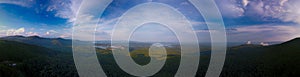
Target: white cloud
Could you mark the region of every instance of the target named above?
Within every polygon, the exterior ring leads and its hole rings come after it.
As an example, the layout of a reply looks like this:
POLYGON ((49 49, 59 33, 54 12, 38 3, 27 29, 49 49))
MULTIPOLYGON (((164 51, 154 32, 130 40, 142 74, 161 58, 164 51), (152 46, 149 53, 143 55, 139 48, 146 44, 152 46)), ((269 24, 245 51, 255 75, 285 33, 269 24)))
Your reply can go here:
MULTIPOLYGON (((69 19, 70 22, 73 22, 76 15, 76 13, 79 8, 82 1, 83 0, 50 0, 49 3, 50 4, 41 5, 43 4, 36 4, 41 6, 39 7, 41 8, 46 7, 45 11, 51 12, 55 12, 55 14, 53 14, 57 17, 69 19)), ((31 7, 37 3, 36 0, 0 0, 0 4, 3 3, 9 4, 13 4, 25 7, 31 7)), ((38 10, 40 9, 36 9, 34 10, 38 10)), ((92 2, 94 2, 93 0, 92 2)))
POLYGON ((223 16, 233 18, 239 17, 243 16, 244 12, 244 11, 243 7, 239 6, 238 1, 239 0, 215 0, 217 4, 219 9, 223 16))
POLYGON ((245 12, 246 10, 245 14, 248 16, 253 16, 254 17, 264 15, 264 5, 263 1, 257 0, 259 1, 253 1, 249 2, 245 8, 245 12))
POLYGON ((43 32, 45 33, 40 33, 40 36, 44 37, 55 38, 59 37, 62 38, 69 38, 67 39, 71 38, 72 34, 71 31, 72 33, 72 29, 68 28, 64 28, 62 29, 54 30, 50 30, 43 32))
MULTIPOLYGON (((127 38, 123 38, 130 34, 130 33, 133 27, 132 25, 136 25, 136 23, 140 23, 141 26, 143 22, 148 22, 150 21, 156 23, 161 23, 166 26, 168 26, 171 28, 179 35, 183 34, 182 36, 178 36, 178 38, 180 38, 185 41, 193 41, 191 40, 193 36, 192 37, 191 33, 195 32, 190 28, 192 26, 192 22, 190 26, 189 23, 185 22, 187 20, 184 20, 183 15, 178 14, 174 8, 172 10, 171 8, 164 5, 156 4, 142 4, 128 10, 125 14, 127 15, 122 17, 122 19, 125 22, 120 22, 118 26, 114 31, 118 33, 119 34, 114 34, 115 37, 119 39, 116 40, 127 40, 127 38), (147 9, 151 9, 152 10, 147 10, 147 9), (190 39, 185 39, 188 38, 190 39)), ((139 38, 141 39, 136 39, 134 40, 154 41, 165 41, 177 39, 176 36, 168 33, 172 33, 174 32, 169 32, 168 29, 166 29, 159 31, 155 31, 162 29, 158 27, 153 27, 151 28, 147 28, 147 30, 140 31, 142 32, 137 34, 135 38, 139 38)), ((195 24, 203 24, 200 22, 193 22, 195 24)))
POLYGON ((50 35, 50 32, 46 32, 46 35, 50 35))
POLYGON ((24 31, 25 33, 25 28, 20 28, 18 29, 12 29, 6 30, 6 36, 17 35, 23 35, 24 31))
MULTIPOLYGON (((81 15, 81 16, 77 18, 81 20, 80 21, 76 22, 80 24, 80 26, 74 26, 73 29, 77 29, 78 32, 73 32, 76 33, 78 35, 80 35, 80 40, 89 39, 91 40, 92 39, 87 37, 89 36, 93 36, 94 32, 96 33, 95 36, 96 36, 95 39, 98 40, 111 40, 112 30, 115 24, 118 20, 120 18, 115 18, 107 20, 103 19, 99 19, 95 18, 93 15, 81 15), (97 21, 99 20, 99 24, 97 26, 97 27, 94 25, 98 23, 98 22, 97 21)), ((144 39, 152 39, 149 41, 154 41, 154 40, 158 41, 158 39, 154 39, 158 37, 157 36, 164 36, 164 39, 160 39, 159 41, 174 41, 175 37, 174 39, 174 35, 168 35, 166 34, 170 34, 167 29, 160 30, 158 27, 155 27, 151 28, 147 28, 150 30, 137 31, 139 32, 135 33, 135 36, 141 36, 139 37, 134 37, 133 40, 140 41, 144 39), (154 32, 154 30, 157 31, 157 30, 158 28, 161 32, 158 31, 159 32, 154 32), (143 36, 148 35, 150 36, 147 38, 143 36), (173 40, 170 40, 172 38, 173 40), (156 36, 154 35, 158 35, 156 36)), ((191 21, 189 22, 193 25, 202 26, 200 27, 207 26, 204 24, 212 24, 214 23, 209 23, 193 21, 191 21)), ((169 22, 173 22, 173 24, 176 25, 182 25, 181 21, 174 22, 175 21, 169 20, 165 20, 163 21, 169 22)), ((128 20, 128 22, 134 22, 134 20, 128 20)), ((150 15, 149 17, 151 17, 150 15)))
POLYGON ((71 35, 67 34, 63 34, 58 37, 62 38, 71 38, 71 35))
POLYGON ((282 14, 281 15, 283 16, 279 16, 277 17, 283 20, 289 22, 287 21, 295 22, 299 24, 300 24, 300 8, 299 10, 300 5, 300 1, 298 0, 291 0, 287 1, 282 1, 286 3, 284 3, 282 8, 285 8, 285 10, 282 10, 282 14))
POLYGON ((26 32, 24 36, 40 36, 38 33, 34 32, 26 32))
POLYGON ((287 0, 280 0, 280 5, 283 6, 285 2, 289 1, 287 0))
POLYGON ((98 19, 98 17, 100 13, 101 10, 104 10, 105 4, 106 3, 111 2, 108 0, 104 0, 100 1, 96 0, 92 0, 90 1, 82 1, 82 5, 80 7, 80 11, 78 11, 76 18, 75 18, 70 21, 74 23, 73 29, 72 27, 71 31, 75 31, 77 32, 73 32, 73 37, 78 40, 84 40, 89 41, 94 40, 94 31, 96 36, 95 39, 98 40, 106 40, 110 39, 110 35, 111 29, 108 28, 112 28, 109 26, 112 26, 112 23, 116 22, 116 21, 118 18, 108 20, 102 19, 98 19), (99 23, 97 26, 96 24, 99 22, 99 23))
POLYGON ((242 0, 242 3, 244 7, 248 5, 249 1, 247 0, 242 0))
POLYGON ((194 32, 201 33, 205 33, 214 32, 218 32, 215 30, 205 30, 201 29, 203 30, 195 30, 194 32))
POLYGON ((0 30, 0 35, 1 37, 6 36, 23 35, 21 36, 40 36, 39 33, 31 31, 28 31, 28 28, 26 31, 26 29, 22 27, 23 28, 14 29, 10 29, 0 30))
POLYGON ((54 11, 56 12, 55 16, 63 18, 66 18, 70 20, 68 21, 72 21, 73 18, 75 18, 76 13, 78 9, 80 6, 82 0, 53 0, 48 4, 51 4, 47 7, 46 11, 54 11))
POLYGON ((6 30, 0 30, 0 37, 6 36, 6 30))
MULTIPOLYGON (((80 8, 82 9, 78 15, 77 17, 77 21, 73 27, 72 29, 73 29, 78 32, 73 32, 77 35, 81 35, 79 36, 75 36, 77 39, 82 40, 86 39, 90 40, 94 40, 93 39, 88 37, 93 36, 93 33, 96 32, 96 40, 108 40, 112 37, 111 36, 112 29, 119 18, 115 18, 107 20, 108 19, 99 19, 93 15, 95 13, 89 13, 91 12, 85 9, 92 8, 92 7, 93 4, 90 5, 84 5, 80 8), (95 24, 100 20, 99 24, 96 29, 95 24), (96 30, 98 31, 95 31, 96 30)), ((161 16, 156 18, 161 18, 162 22, 165 22, 172 23, 172 25, 176 26, 181 26, 185 23, 182 23, 182 21, 167 20, 163 20, 163 17, 168 17, 172 16, 173 13, 170 13, 170 11, 166 11, 166 9, 164 8, 157 8, 156 10, 140 11, 135 14, 132 15, 132 17, 135 17, 137 15, 144 14, 143 18, 144 17, 146 18, 153 17, 153 15, 158 15, 156 14, 152 14, 154 13, 158 13, 162 11, 164 11, 167 13, 164 15, 159 15, 161 16), (147 13, 149 12, 153 12, 153 13, 149 14, 147 13)), ((191 20, 191 24, 194 25, 204 25, 206 24, 202 22, 192 21, 191 20)), ((128 22, 135 22, 136 18, 135 20, 128 20, 128 22)), ((187 29, 182 28, 182 31, 187 31, 187 29)), ((142 32, 145 33, 150 32, 152 31, 146 31, 142 32)), ((167 38, 169 36, 163 36, 167 38)), ((152 34, 150 33, 148 33, 148 34, 152 34)), ((189 31, 192 32, 194 31, 189 31)), ((121 33, 120 35, 122 35, 121 33)), ((140 37, 142 37, 141 35, 140 37)), ((158 40, 157 38, 156 40, 158 40)), ((153 34, 153 31, 152 33, 153 34)))
POLYGON ((25 32, 25 28, 20 28, 16 30, 15 33, 16 34, 20 33, 24 33, 25 32))
POLYGON ((224 17, 234 18, 244 16, 255 18, 261 21, 270 20, 267 18, 277 18, 285 22, 292 22, 300 24, 300 8, 299 10, 300 4, 300 0, 215 0, 217 4, 219 7, 220 11, 224 17))
POLYGON ((190 5, 188 2, 184 1, 185 2, 181 2, 180 5, 190 5))
POLYGON ((237 42, 242 41, 248 41, 248 40, 260 42, 263 41, 286 41, 292 39, 296 37, 300 37, 300 32, 299 34, 300 28, 300 26, 283 25, 279 25, 270 24, 266 25, 260 25, 248 26, 235 28, 235 30, 232 30, 228 31, 228 37, 229 41, 233 41, 237 42))
POLYGON ((104 30, 105 28, 113 26, 112 22, 113 23, 117 21, 115 20, 119 19, 117 18, 109 20, 103 20, 103 19, 101 20, 95 17, 93 16, 95 15, 84 14, 86 15, 80 15, 76 18, 81 20, 77 20, 76 24, 71 29, 75 29, 73 30, 77 32, 74 32, 74 33, 78 40, 82 40, 89 41, 93 39, 94 38, 90 38, 90 36, 94 36, 94 33, 97 33, 95 34, 96 36, 96 40, 108 40, 110 39, 110 35, 111 29, 105 30, 104 30), (101 22, 97 26, 98 21, 101 22))
POLYGON ((0 4, 3 3, 9 4, 13 4, 25 7, 30 7, 33 5, 31 3, 35 1, 32 0, 0 0, 0 4))
POLYGON ((49 30, 48 32, 55 33, 59 33, 57 31, 53 30, 49 30))

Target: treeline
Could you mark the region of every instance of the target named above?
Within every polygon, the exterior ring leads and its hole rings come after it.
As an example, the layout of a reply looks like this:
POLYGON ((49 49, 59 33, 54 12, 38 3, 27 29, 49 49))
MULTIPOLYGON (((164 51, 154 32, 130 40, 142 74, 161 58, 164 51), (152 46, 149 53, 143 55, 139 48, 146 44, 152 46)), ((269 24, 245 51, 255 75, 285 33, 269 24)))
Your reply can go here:
MULTIPOLYGON (((299 53, 298 49, 293 48, 286 50, 281 46, 277 46, 275 47, 262 47, 246 48, 232 49, 232 48, 228 50, 224 67, 220 76, 223 77, 296 77, 300 75, 300 61, 299 53)), ((19 60, 20 58, 16 58, 17 60, 13 62, 13 58, 10 58, 9 61, 2 60, 0 64, 0 77, 78 77, 78 73, 77 73, 71 52, 56 52, 49 55, 37 56, 26 59, 19 60), (15 63, 17 65, 11 65, 15 63)), ((133 77, 119 68, 114 59, 111 51, 105 50, 101 50, 97 49, 97 54, 102 67, 104 71, 108 77, 133 77)), ((178 68, 180 60, 180 56, 173 56, 167 59, 166 63, 162 69, 158 73, 153 76, 155 77, 173 77, 175 74, 178 68)), ((204 77, 206 73, 208 66, 210 58, 210 53, 203 55, 201 55, 199 69, 198 67, 197 77, 204 77)), ((132 57, 138 64, 146 65, 150 60, 150 58, 146 56, 138 56, 132 57)))

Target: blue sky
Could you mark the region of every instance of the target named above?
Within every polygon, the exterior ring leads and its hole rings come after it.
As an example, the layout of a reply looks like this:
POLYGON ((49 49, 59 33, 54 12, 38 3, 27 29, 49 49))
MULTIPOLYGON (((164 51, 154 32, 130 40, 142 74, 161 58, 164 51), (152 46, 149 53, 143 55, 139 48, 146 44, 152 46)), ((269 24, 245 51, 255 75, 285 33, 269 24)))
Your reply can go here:
MULTIPOLYGON (((215 0, 216 3, 223 17, 227 33, 228 41, 233 42, 255 41, 259 42, 272 41, 285 41, 296 37, 300 37, 300 17, 300 0, 215 0)), ((76 19, 76 13, 78 10, 82 1, 80 0, 0 0, 0 36, 22 35, 27 36, 37 35, 44 37, 52 37, 72 38, 72 28, 76 19)), ((198 36, 200 42, 210 41, 209 31, 207 28, 206 24, 213 24, 213 22, 209 22, 205 23, 201 15, 191 3, 186 0, 114 0, 105 10, 100 20, 100 26, 97 27, 96 40, 110 40, 112 30, 119 17, 129 9, 137 5, 148 2, 154 2, 163 3, 173 7, 183 14, 192 23, 194 30, 198 36)), ((175 35, 169 30, 162 27, 157 24, 148 24, 138 30, 133 34, 132 39, 139 41, 143 40, 154 41, 176 41, 175 35)), ((77 20, 88 23, 81 29, 90 29, 89 26, 92 23, 97 23, 99 14, 96 11, 95 14, 91 14, 83 15, 83 17, 77 17, 77 20)), ((97 5, 91 5, 91 7, 97 7, 97 5)), ((88 10, 87 11, 93 12, 96 10, 88 10)))

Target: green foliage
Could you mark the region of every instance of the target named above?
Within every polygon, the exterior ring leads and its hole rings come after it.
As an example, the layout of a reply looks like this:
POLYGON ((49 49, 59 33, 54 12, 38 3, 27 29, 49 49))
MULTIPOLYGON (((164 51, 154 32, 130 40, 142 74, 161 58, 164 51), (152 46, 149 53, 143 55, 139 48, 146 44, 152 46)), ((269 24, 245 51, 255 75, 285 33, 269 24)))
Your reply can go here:
MULTIPOLYGON (((227 52, 226 58, 223 70, 222 69, 221 77, 296 77, 300 75, 300 58, 299 53, 300 47, 300 39, 295 39, 281 44, 269 46, 251 45, 243 45, 229 48, 227 52)), ((71 51, 59 51, 42 46, 30 45, 22 42, 8 41, 4 40, 0 40, 0 77, 78 77, 78 76, 73 59, 71 51), (15 66, 11 64, 16 64, 15 66)), ((134 77, 127 73, 120 68, 115 61, 111 50, 101 49, 96 49, 97 55, 100 63, 104 71, 108 77, 134 77)), ((152 76, 157 77, 173 77, 177 71, 181 57, 179 52, 180 48, 166 48, 168 56, 166 63, 160 71, 152 76)), ((146 65, 150 61, 148 49, 150 47, 139 47, 133 49, 130 54, 135 62, 141 65, 146 65)), ((209 50, 205 50, 205 52, 200 52, 206 54, 201 54, 200 63, 197 74, 197 77, 201 77, 205 76, 209 64, 210 58, 210 54, 209 50)), ((51 41, 56 45, 61 45, 59 41, 51 41)), ((209 49, 208 47, 203 49, 209 49)), ((70 48, 65 50, 71 50, 70 48)))
POLYGON ((299 39, 295 39, 281 44, 270 46, 265 46, 267 47, 254 45, 250 46, 239 46, 230 48, 227 53, 226 60, 221 76, 224 77, 262 77, 260 76, 267 77, 298 77, 300 74, 300 55, 299 57, 300 51, 300 46, 299 48, 300 41, 299 39))
POLYGON ((71 53, 63 52, 56 51, 42 47, 26 44, 12 41, 0 40, 0 50, 1 48, 0 55, 0 77, 59 77, 68 76, 66 77, 74 76, 78 76, 75 67, 71 53))

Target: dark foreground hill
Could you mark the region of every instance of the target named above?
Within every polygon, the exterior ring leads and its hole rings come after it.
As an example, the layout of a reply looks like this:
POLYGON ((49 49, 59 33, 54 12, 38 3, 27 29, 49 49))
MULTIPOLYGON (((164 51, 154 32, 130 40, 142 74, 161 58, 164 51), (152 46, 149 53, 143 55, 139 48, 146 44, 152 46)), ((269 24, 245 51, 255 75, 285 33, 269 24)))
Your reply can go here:
POLYGON ((227 53, 226 60, 222 74, 223 77, 229 77, 227 76, 234 77, 298 77, 300 74, 300 55, 299 57, 300 51, 300 39, 298 38, 285 42, 281 44, 268 46, 250 45, 247 46, 243 45, 235 47, 230 48, 227 53))
POLYGON ((63 76, 77 76, 77 73, 73 62, 71 53, 69 53, 57 51, 43 47, 32 45, 27 44, 13 41, 1 40, 0 41, 0 77, 44 77, 48 76, 52 77, 63 76))
POLYGON ((1 48, 0 55, 1 55, 0 58, 0 62, 3 61, 8 61, 12 60, 17 62, 21 62, 27 59, 30 59, 40 57, 44 57, 56 55, 57 53, 56 51, 46 48, 33 45, 26 44, 17 42, 4 40, 0 40, 0 50, 1 48))
MULTIPOLYGON (((54 39, 49 40, 48 38, 34 37, 30 37, 14 36, 12 39, 12 37, 0 40, 0 77, 74 77, 78 76, 74 63, 71 52, 66 52, 55 49, 62 47, 65 47, 63 43, 62 46, 48 42, 54 39), (46 42, 39 42, 31 43, 35 40, 42 41, 48 40, 46 42), (52 49, 52 45, 54 46, 52 49)), ((221 74, 221 77, 298 77, 300 74, 300 46, 300 39, 297 38, 292 40, 285 42, 281 44, 268 46, 254 45, 242 45, 228 48, 225 62, 224 67, 221 74)), ((101 65, 108 77, 118 77, 120 76, 133 77, 120 69, 116 63, 110 50, 101 49, 97 49, 97 54, 101 65)), ((173 77, 177 70, 179 65, 180 59, 180 54, 176 52, 176 55, 168 55, 168 57, 165 66, 156 74, 153 76, 160 77, 173 77)), ((134 49, 131 54, 133 59, 139 64, 145 65, 150 61, 147 55, 148 49, 143 49, 149 47, 141 47, 141 49, 134 49)), ((199 68, 197 73, 197 77, 201 77, 205 76, 210 58, 210 52, 200 52, 203 53, 208 53, 206 54, 201 54, 200 63, 199 68)), ((179 51, 176 49, 166 49, 170 52, 175 51, 179 51)), ((56 39, 64 41, 66 39, 56 39)), ((58 42, 62 43, 61 41, 58 42)))

